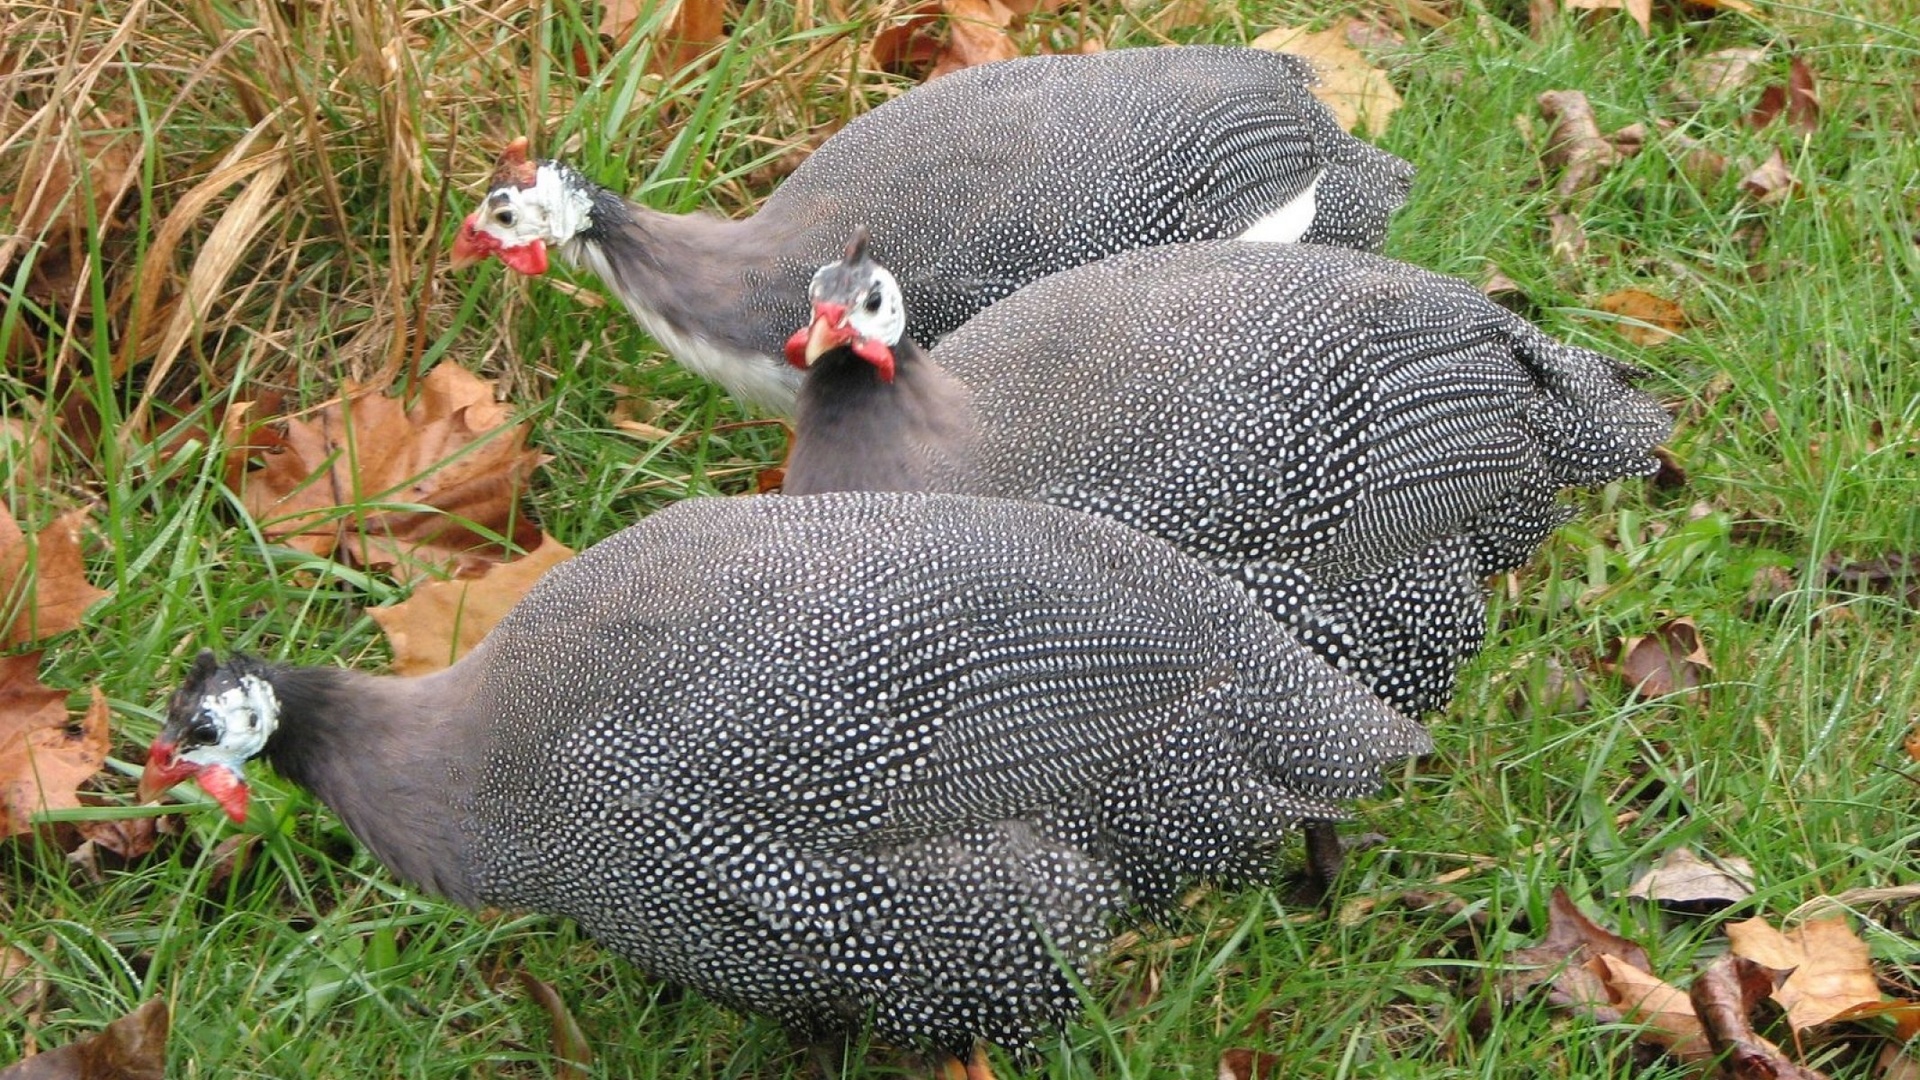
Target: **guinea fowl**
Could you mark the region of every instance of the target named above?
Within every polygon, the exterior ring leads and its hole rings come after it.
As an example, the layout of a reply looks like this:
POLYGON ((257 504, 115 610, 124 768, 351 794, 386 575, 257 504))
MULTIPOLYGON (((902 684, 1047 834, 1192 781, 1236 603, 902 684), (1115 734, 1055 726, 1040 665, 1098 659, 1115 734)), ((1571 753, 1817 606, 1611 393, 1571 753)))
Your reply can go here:
POLYGON ((1242 237, 1377 248, 1410 186, 1412 166, 1347 134, 1309 91, 1313 71, 1298 57, 1245 48, 1184 46, 1015 59, 963 70, 918 87, 854 120, 807 158, 752 217, 740 220, 656 212, 630 202, 557 162, 530 162, 523 139, 507 148, 481 208, 465 220, 451 251, 456 267, 494 254, 519 273, 544 273, 549 245, 605 281, 661 346, 693 372, 718 382, 740 400, 782 412, 791 408, 799 377, 780 361, 781 342, 807 318, 806 286, 814 270, 835 256, 856 223, 870 226, 876 253, 899 275, 913 338, 929 344, 1030 280, 1126 249, 1185 240, 1242 237))
POLYGON ((814 1038, 870 1024, 877 1037, 966 1058, 980 1039, 1016 1046, 1080 1011, 1068 971, 1083 975, 1124 908, 1165 906, 1187 882, 1259 874, 1285 829, 1375 788, 1383 765, 1431 749, 1425 733, 1307 652, 1245 595, 1159 541, 1107 521, 1035 504, 954 496, 857 494, 690 500, 657 513, 552 570, 471 654, 440 674, 402 679, 203 653, 174 697, 140 783, 145 798, 192 775, 238 821, 247 814, 243 762, 257 756, 319 797, 398 876, 465 905, 500 904, 567 916, 648 971, 814 1038))
MULTIPOLYGON (((1652 397, 1631 387, 1638 371, 1610 357, 1555 341, 1461 282, 1374 255, 1309 245, 1220 242, 1171 245, 1125 253, 1040 280, 983 312, 926 354, 906 335, 899 287, 857 234, 840 262, 823 267, 810 285, 815 318, 787 343, 791 363, 812 367, 800 394, 784 490, 799 495, 838 490, 951 491, 1035 500, 1111 517, 1167 540, 1248 589, 1310 648, 1413 716, 1449 701, 1458 665, 1477 651, 1485 634, 1485 577, 1521 565, 1568 513, 1556 500, 1560 489, 1652 472, 1671 419, 1652 397)), ((1325 889, 1340 860, 1330 827, 1306 828, 1313 883, 1325 889)))

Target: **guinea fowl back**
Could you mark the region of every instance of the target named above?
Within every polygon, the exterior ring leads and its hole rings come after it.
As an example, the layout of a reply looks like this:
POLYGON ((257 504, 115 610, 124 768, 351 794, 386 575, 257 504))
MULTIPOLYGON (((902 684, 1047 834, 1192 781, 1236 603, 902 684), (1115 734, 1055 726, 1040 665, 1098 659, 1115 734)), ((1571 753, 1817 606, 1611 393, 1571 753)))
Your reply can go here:
MULTIPOLYGON (((850 122, 774 192, 757 217, 805 229, 816 242, 782 259, 796 301, 816 268, 835 257, 855 225, 872 231, 876 259, 899 272, 914 340, 929 345, 1028 281, 1135 247, 1240 235, 1319 175, 1326 188, 1291 239, 1377 249, 1412 183, 1411 165, 1348 134, 1308 89, 1316 78, 1308 62, 1294 55, 1235 47, 1183 46, 1016 60, 964 69, 913 90, 912 100, 886 104, 850 122), (914 163, 914 168, 877 172, 875 157, 914 163), (983 172, 977 165, 981 147, 991 148, 993 166, 983 172)), ((777 314, 805 320, 804 306, 777 314)))
POLYGON ((1084 962, 1126 902, 1165 903, 1181 881, 1259 871, 1293 822, 1339 815, 1335 802, 1373 789, 1383 764, 1428 749, 1425 733, 1313 658, 1239 592, 1136 532, 1038 505, 947 497, 844 496, 683 502, 555 569, 488 640, 499 661, 467 667, 482 708, 499 716, 493 762, 480 775, 474 865, 487 900, 567 914, 649 969, 810 1032, 856 1026, 871 1009, 878 1034, 966 1047, 975 1035, 1017 1044, 1078 1009, 1077 997, 1027 920, 1038 919, 1064 957, 1084 962))

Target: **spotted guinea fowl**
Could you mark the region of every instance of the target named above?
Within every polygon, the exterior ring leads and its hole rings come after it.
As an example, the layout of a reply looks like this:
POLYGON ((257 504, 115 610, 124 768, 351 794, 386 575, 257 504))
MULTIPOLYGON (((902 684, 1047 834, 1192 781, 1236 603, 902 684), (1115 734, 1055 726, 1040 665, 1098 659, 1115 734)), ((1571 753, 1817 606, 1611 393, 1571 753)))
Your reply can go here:
POLYGON ((810 286, 815 317, 787 346, 795 366, 812 365, 800 395, 786 491, 939 490, 1038 500, 1108 516, 1168 540, 1249 589, 1319 654, 1359 676, 1386 700, 1416 716, 1449 700, 1457 664, 1478 649, 1485 626, 1484 577, 1520 565, 1565 517, 1560 490, 1651 472, 1671 420, 1623 362, 1555 341, 1461 282, 1370 254, 1317 246, 1222 242, 1171 245, 1127 253, 1040 280, 983 312, 926 353, 905 335, 899 287, 857 236, 840 261, 822 268, 810 286))
POLYGON ((1124 907, 1166 904, 1186 882, 1259 873, 1285 828, 1375 787, 1383 764, 1430 749, 1425 733, 1307 652, 1246 596, 1159 541, 1107 521, 1035 504, 952 496, 855 494, 692 500, 659 512, 552 570, 473 652, 443 673, 404 679, 203 653, 174 698, 141 780, 146 797, 192 775, 237 821, 247 814, 242 764, 255 756, 320 797, 397 876, 463 904, 500 904, 567 916, 648 971, 813 1037, 870 1024, 878 1037, 966 1057, 979 1039, 1017 1046, 1080 1009, 1060 956, 1082 975, 1124 907))
POLYGON ((603 279, 664 349, 744 402, 789 411, 799 379, 779 358, 780 344, 807 317, 806 286, 814 270, 837 254, 855 224, 870 226, 876 251, 903 284, 912 336, 929 344, 1027 281, 1119 251, 1164 242, 1242 236, 1378 248, 1390 214, 1405 201, 1412 166, 1347 134, 1309 91, 1311 68, 1297 57, 1243 47, 1170 47, 1016 59, 960 71, 910 91, 851 122, 806 159, 753 216, 742 220, 656 212, 625 200, 560 163, 528 161, 524 140, 508 148, 482 206, 466 219, 452 247, 456 267, 493 254, 522 274, 545 271, 548 245, 603 279))

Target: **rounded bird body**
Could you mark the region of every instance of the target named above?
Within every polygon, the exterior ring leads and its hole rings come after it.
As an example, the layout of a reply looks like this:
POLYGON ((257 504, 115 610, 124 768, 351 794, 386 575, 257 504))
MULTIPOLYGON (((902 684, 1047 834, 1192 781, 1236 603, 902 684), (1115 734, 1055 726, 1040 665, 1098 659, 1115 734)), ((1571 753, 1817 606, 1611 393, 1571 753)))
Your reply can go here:
POLYGON ((815 269, 834 256, 855 224, 870 227, 876 254, 899 275, 914 340, 934 342, 982 309, 1038 277, 1132 248, 1197 239, 1251 236, 1376 248, 1411 185, 1412 166, 1347 134, 1310 92, 1312 68, 1298 57, 1244 48, 1170 47, 1017 59, 963 70, 911 91, 854 120, 810 156, 751 218, 738 221, 651 212, 599 187, 562 164, 525 160, 523 148, 505 158, 484 204, 464 224, 455 245, 456 263, 496 254, 519 270, 539 272, 547 244, 604 279, 654 337, 685 365, 753 404, 790 410, 799 379, 779 360, 781 343, 807 317, 806 286, 815 269))
POLYGON ((1520 564, 1563 518, 1559 490, 1650 472, 1670 420, 1620 361, 1555 341, 1458 281, 1366 253, 1308 245, 1213 242, 1161 246, 1119 255, 1044 278, 980 314, 925 354, 887 325, 872 324, 863 305, 891 280, 864 247, 821 270, 813 286, 816 320, 795 342, 815 357, 802 394, 785 484, 795 494, 866 488, 951 491, 1036 500, 1110 517, 1165 539, 1247 587, 1321 654, 1359 674, 1392 703, 1414 714, 1447 701, 1457 663, 1477 648, 1484 629, 1484 577, 1520 564), (871 356, 892 349, 883 378, 871 356))
POLYGON ((504 904, 567 916, 646 969, 814 1036, 871 1024, 877 1036, 966 1055, 976 1038, 1017 1045, 1079 1009, 1067 967, 1084 971, 1125 907, 1167 903, 1184 883, 1260 873, 1285 829, 1374 788, 1383 765, 1430 748, 1425 733, 1306 652, 1243 594, 1158 541, 1111 523, 1039 505, 963 497, 853 494, 816 497, 694 500, 663 511, 553 570, 469 657, 433 677, 400 679, 204 656, 178 694, 149 760, 143 790, 191 776, 238 778, 235 753, 263 724, 235 724, 233 685, 267 686, 264 759, 335 809, 360 839, 401 876, 466 903, 504 904))

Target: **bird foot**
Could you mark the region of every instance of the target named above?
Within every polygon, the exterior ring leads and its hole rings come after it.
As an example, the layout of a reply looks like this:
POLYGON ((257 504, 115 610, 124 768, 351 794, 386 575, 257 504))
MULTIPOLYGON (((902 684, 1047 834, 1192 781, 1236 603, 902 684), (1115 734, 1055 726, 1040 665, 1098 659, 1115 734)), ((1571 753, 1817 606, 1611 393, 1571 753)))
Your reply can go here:
POLYGON ((1344 839, 1340 837, 1332 821, 1306 821, 1301 826, 1305 845, 1306 865, 1292 895, 1296 901, 1309 907, 1331 903, 1348 851, 1362 851, 1386 843, 1386 838, 1378 833, 1367 833, 1344 839))
POLYGON ((939 1080, 997 1080, 987 1060, 984 1046, 976 1046, 969 1061, 964 1064, 956 1057, 945 1054, 939 1080))

